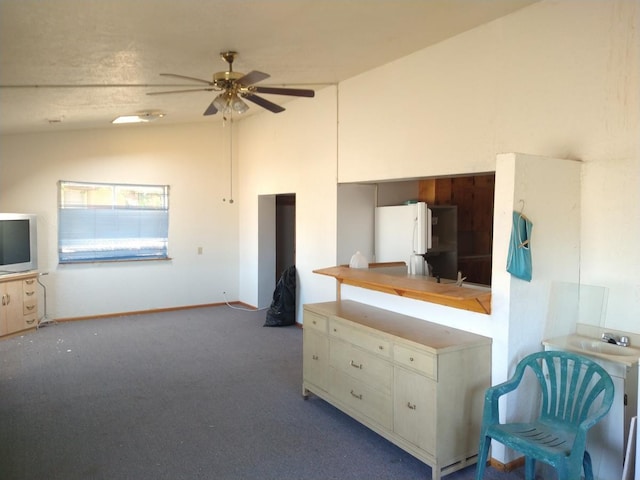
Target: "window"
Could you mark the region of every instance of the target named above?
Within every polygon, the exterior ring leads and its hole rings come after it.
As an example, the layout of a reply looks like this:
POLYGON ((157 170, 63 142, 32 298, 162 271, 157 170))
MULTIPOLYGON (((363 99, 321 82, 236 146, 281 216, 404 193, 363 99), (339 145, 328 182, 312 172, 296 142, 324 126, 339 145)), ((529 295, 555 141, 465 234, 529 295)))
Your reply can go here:
POLYGON ((169 185, 138 185, 91 183, 59 181, 58 225, 59 233, 58 247, 60 263, 160 259, 168 259, 168 221, 169 185))

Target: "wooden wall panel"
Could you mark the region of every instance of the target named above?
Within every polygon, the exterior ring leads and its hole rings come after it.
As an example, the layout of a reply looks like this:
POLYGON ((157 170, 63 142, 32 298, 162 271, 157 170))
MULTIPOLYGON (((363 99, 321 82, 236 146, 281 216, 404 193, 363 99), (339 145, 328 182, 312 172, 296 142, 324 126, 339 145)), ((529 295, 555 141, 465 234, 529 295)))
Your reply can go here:
POLYGON ((458 268, 469 282, 491 285, 491 257, 493 237, 493 222, 495 174, 483 174, 470 176, 430 179, 419 181, 419 200, 436 205, 456 205, 458 209, 458 268))

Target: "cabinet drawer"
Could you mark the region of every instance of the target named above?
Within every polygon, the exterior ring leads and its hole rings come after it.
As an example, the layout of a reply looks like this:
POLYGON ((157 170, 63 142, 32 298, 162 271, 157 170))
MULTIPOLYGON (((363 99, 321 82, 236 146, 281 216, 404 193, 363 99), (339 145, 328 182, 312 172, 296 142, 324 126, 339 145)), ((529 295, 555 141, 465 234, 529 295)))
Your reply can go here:
POLYGON ((341 372, 335 368, 331 368, 331 382, 330 393, 340 401, 364 416, 387 429, 391 429, 393 422, 393 404, 391 396, 374 389, 354 378, 341 372))
POLYGON ((388 361, 351 345, 345 342, 332 338, 330 344, 330 349, 329 362, 331 366, 369 385, 373 388, 377 389, 389 394, 391 393, 393 377, 393 369, 392 364, 388 361))
POLYGON ((37 326, 37 317, 36 313, 32 313, 34 314, 24 315, 24 328, 26 329, 31 328, 37 326))
POLYGON ((303 320, 303 328, 308 328, 316 330, 326 334, 328 321, 327 317, 323 316, 307 310, 305 310, 303 320))
POLYGON ((26 315, 36 314, 37 312, 37 302, 35 298, 31 298, 33 299, 25 300, 23 303, 23 314, 26 315))
POLYGON ((417 370, 427 376, 437 381, 437 358, 433 355, 427 352, 417 350, 401 344, 396 344, 394 347, 394 358, 397 363, 417 370))
POLYGON ((349 322, 344 321, 338 318, 332 317, 329 324, 330 335, 358 346, 370 352, 390 358, 391 354, 391 342, 387 339, 383 337, 371 334, 363 328, 349 322))
POLYGON ((23 297, 24 301, 28 301, 37 297, 37 293, 36 290, 35 285, 27 285, 27 281, 26 280, 23 284, 23 297))

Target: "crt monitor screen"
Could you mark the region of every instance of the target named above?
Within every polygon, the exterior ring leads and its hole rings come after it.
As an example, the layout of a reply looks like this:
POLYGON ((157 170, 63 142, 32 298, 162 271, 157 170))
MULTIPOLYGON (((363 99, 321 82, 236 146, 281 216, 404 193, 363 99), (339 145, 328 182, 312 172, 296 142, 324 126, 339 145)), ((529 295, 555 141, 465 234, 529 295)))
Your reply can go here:
POLYGON ((30 248, 29 219, 17 219, 15 220, 4 220, 0 222, 0 265, 7 265, 28 262, 31 260, 30 248))

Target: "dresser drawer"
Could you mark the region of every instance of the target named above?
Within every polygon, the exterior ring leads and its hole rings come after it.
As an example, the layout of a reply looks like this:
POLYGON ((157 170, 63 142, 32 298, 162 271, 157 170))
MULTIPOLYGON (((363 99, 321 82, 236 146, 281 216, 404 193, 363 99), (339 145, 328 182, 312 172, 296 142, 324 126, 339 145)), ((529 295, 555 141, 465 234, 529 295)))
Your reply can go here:
POLYGON ((353 344, 373 353, 389 358, 391 357, 391 342, 387 339, 383 337, 371 334, 365 329, 354 324, 332 316, 329 323, 329 332, 332 336, 353 344))
POLYGON ((37 326, 37 317, 36 313, 32 313, 34 314, 24 315, 24 327, 25 329, 37 326))
POLYGON ((331 367, 331 388, 330 393, 341 402, 357 412, 378 424, 387 429, 391 429, 393 424, 393 401, 391 395, 379 391, 374 389, 362 382, 331 367))
POLYGON ((23 297, 25 301, 26 301, 37 296, 36 289, 35 280, 32 279, 23 281, 23 297))
POLYGON ((402 344, 394 344, 394 358, 395 362, 401 365, 417 370, 432 379, 437 380, 437 358, 429 352, 420 351, 402 344))
POLYGON ((373 387, 390 395, 393 381, 393 368, 390 362, 378 356, 374 355, 340 340, 332 338, 330 343, 329 362, 331 366, 373 387))
POLYGON ((28 300, 25 299, 24 303, 23 301, 23 314, 26 315, 33 315, 37 313, 37 299, 35 298, 31 298, 28 300))
POLYGON ((327 327, 328 321, 327 317, 323 316, 307 310, 305 310, 303 320, 303 328, 308 328, 316 330, 323 333, 327 333, 327 327))

